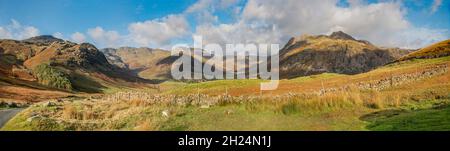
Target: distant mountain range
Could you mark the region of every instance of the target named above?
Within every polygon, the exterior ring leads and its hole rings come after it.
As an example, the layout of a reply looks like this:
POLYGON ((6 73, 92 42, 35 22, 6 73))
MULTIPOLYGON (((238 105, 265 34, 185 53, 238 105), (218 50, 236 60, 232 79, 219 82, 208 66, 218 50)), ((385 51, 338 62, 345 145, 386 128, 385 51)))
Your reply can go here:
MULTIPOLYGON (((374 45, 367 41, 361 40, 357 40, 351 36, 341 31, 337 31, 328 36, 324 35, 314 36, 303 35, 305 36, 291 38, 285 46, 280 51, 280 71, 281 77, 286 78, 309 75, 318 74, 325 72, 349 74, 355 74, 368 71, 377 67, 393 61, 413 51, 413 50, 394 48, 381 48, 374 45)), ((141 78, 156 79, 166 79, 170 78, 170 66, 171 62, 159 63, 166 58, 170 57, 170 53, 164 50, 147 48, 141 48, 123 47, 118 49, 111 48, 101 49, 107 57, 108 61, 121 67, 130 69, 136 72, 141 78)), ((231 70, 228 66, 226 70, 231 70)))

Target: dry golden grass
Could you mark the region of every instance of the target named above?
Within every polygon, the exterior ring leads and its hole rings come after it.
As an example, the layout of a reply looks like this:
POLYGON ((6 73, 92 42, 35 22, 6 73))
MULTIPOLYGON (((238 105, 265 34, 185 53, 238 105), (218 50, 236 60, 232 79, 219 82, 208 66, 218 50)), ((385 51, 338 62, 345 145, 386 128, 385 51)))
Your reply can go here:
POLYGON ((70 105, 66 105, 66 107, 65 105, 62 111, 62 118, 67 119, 82 119, 81 116, 82 118, 81 114, 79 114, 75 107, 70 105))
POLYGON ((141 131, 155 130, 153 126, 151 125, 153 125, 151 121, 146 120, 144 121, 138 123, 138 124, 134 129, 134 130, 141 131))

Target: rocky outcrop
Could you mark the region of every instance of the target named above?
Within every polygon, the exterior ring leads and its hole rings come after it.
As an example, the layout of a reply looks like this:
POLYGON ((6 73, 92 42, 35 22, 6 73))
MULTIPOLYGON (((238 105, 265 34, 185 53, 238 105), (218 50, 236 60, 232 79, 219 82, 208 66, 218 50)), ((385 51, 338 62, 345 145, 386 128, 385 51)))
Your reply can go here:
POLYGON ((118 49, 108 48, 104 48, 106 49, 101 49, 102 53, 103 52, 109 63, 113 64, 121 68, 125 69, 129 69, 128 65, 123 61, 121 57, 116 54, 116 50, 118 49))

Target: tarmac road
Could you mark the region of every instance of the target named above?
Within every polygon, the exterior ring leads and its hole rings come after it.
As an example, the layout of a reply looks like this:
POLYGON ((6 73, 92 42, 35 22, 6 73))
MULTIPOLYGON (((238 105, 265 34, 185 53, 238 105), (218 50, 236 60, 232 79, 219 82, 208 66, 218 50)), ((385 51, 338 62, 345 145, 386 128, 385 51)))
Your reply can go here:
POLYGON ((24 109, 22 108, 16 108, 14 109, 8 109, 0 110, 0 129, 5 124, 13 117, 22 110, 24 109))

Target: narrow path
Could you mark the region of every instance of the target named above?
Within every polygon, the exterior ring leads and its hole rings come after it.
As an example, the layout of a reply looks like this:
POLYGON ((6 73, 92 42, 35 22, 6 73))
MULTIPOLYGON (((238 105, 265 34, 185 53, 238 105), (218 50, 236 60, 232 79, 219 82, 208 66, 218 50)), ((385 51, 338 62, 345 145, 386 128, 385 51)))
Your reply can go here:
POLYGON ((5 124, 13 117, 18 113, 24 109, 22 108, 17 108, 15 109, 8 109, 0 110, 0 128, 2 128, 4 124, 5 124))

